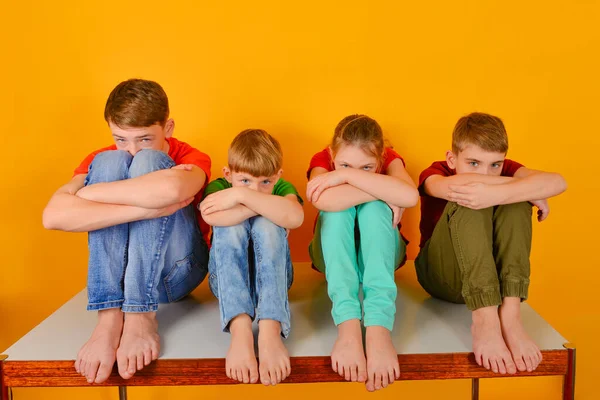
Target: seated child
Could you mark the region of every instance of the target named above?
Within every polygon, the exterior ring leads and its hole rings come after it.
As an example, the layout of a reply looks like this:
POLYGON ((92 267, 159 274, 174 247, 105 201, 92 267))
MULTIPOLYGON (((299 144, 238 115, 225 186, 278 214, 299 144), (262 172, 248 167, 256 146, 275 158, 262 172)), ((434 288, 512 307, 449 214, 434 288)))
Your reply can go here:
POLYGON ((107 101, 104 115, 116 144, 90 153, 76 169, 72 179, 52 196, 43 214, 43 224, 48 229, 89 233, 88 310, 98 311, 98 323, 91 337, 76 356, 75 369, 91 383, 102 383, 109 377, 116 359, 120 376, 127 379, 159 357, 160 344, 156 317, 157 303, 178 301, 199 285, 207 274, 208 248, 202 233, 208 233, 209 228, 195 211, 195 205, 201 198, 203 188, 210 174, 210 158, 191 146, 172 137, 175 122, 169 118, 168 97, 157 82, 133 79, 121 83, 112 91, 107 101))
POLYGON ((288 299, 288 291, 293 279, 293 271, 287 239, 288 230, 298 228, 303 222, 302 200, 293 185, 282 179, 282 152, 279 142, 263 130, 247 129, 235 137, 228 151, 228 167, 223 168, 224 177, 211 182, 206 188, 205 197, 200 206, 204 219, 213 229, 209 266, 209 286, 219 301, 222 330, 231 332, 231 343, 226 359, 226 373, 229 378, 245 383, 255 383, 259 379, 265 385, 275 385, 288 377, 291 371, 289 356, 282 340, 290 334, 290 313, 288 299), (259 367, 255 356, 252 321, 257 318, 259 329, 258 339, 259 367))
POLYGON ((509 141, 501 118, 482 113, 473 113, 459 119, 452 135, 452 151, 447 152, 445 161, 435 162, 420 175, 419 186, 421 197, 421 250, 415 262, 418 279, 425 290, 433 296, 453 303, 465 303, 472 312, 472 330, 473 349, 477 363, 495 372, 513 374, 517 371, 534 371, 542 359, 541 352, 524 330, 520 313, 520 302, 527 299, 530 280, 530 254, 532 238, 532 204, 538 208, 538 222, 546 219, 549 213, 548 198, 566 191, 566 182, 559 174, 533 170, 506 158, 509 141))
POLYGON ((386 387, 400 376, 398 357, 391 338, 394 323, 397 289, 394 279, 394 270, 405 261, 406 244, 399 232, 399 224, 404 208, 416 206, 419 193, 405 169, 403 160, 394 150, 385 146, 382 130, 376 121, 364 115, 349 115, 337 125, 331 144, 312 158, 308 172, 307 198, 320 210, 309 251, 314 266, 325 274, 332 303, 332 317, 338 329, 338 337, 331 354, 333 370, 349 381, 366 382, 367 390, 372 391, 386 387), (361 323, 363 313, 359 299, 359 286, 362 282, 364 298, 364 324, 366 328, 366 360, 363 344, 361 323))

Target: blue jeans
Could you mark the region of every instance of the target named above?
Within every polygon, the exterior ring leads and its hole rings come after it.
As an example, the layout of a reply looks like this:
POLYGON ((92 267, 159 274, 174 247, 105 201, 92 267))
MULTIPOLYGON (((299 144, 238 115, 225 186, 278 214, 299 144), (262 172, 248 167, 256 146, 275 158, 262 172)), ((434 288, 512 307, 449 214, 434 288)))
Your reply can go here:
POLYGON ((210 251, 209 272, 209 287, 219 301, 222 330, 228 333, 231 320, 238 315, 247 314, 252 318, 276 320, 281 323, 281 334, 285 339, 290 333, 290 316, 288 292, 293 280, 293 268, 285 229, 260 216, 255 216, 237 225, 226 227, 213 227, 212 247, 210 251))
MULTIPOLYGON (((125 312, 147 312, 156 311, 159 303, 174 302, 187 295, 201 283, 207 274, 208 249, 200 231, 193 206, 189 205, 169 216, 126 223, 89 232, 88 310, 100 310, 119 307, 125 312)), ((134 178, 152 172, 173 167, 175 163, 166 153, 154 150, 142 150, 132 157, 129 152, 115 150, 98 153, 90 166, 85 185, 134 178)))

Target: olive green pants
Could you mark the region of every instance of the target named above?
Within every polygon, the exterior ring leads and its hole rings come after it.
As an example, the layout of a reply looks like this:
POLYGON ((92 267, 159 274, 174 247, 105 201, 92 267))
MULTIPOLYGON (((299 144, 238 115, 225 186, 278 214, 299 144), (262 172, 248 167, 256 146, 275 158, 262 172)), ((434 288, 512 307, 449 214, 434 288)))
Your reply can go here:
POLYGON ((500 305, 503 297, 514 297, 527 298, 530 273, 530 256, 532 236, 532 206, 526 202, 497 206, 480 210, 473 210, 449 201, 435 228, 431 238, 426 242, 415 261, 415 266, 419 282, 431 296, 455 303, 465 303, 471 311, 482 307, 500 305))

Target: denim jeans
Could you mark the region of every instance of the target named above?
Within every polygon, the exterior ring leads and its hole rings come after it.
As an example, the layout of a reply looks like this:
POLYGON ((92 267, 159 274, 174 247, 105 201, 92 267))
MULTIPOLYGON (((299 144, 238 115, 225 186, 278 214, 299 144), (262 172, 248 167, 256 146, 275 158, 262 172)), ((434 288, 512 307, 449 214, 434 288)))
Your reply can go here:
MULTIPOLYGON (((147 312, 156 311, 159 303, 174 302, 187 295, 201 283, 207 274, 208 249, 198 226, 194 207, 190 205, 169 216, 121 224, 89 232, 88 238, 89 254, 88 281, 88 310, 100 310, 119 307, 125 312, 147 312)), ((175 163, 166 153, 154 150, 142 150, 134 156, 127 152, 118 150, 98 153, 90 166, 85 185, 135 178, 148 173, 173 167, 175 163)))
POLYGON ((255 216, 237 225, 226 227, 213 227, 213 234, 209 265, 209 285, 212 292, 219 300, 221 323, 224 332, 228 332, 230 320, 239 315, 247 313, 251 318, 277 320, 281 325, 281 333, 284 338, 288 336, 290 331, 290 314, 288 298, 288 292, 293 280, 293 268, 285 229, 278 226, 262 216, 255 216))

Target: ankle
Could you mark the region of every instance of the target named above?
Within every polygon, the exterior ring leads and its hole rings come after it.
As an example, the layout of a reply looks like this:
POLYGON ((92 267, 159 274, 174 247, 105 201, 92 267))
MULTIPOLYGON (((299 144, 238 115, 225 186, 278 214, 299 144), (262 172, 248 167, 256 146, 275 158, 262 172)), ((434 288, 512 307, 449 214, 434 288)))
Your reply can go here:
POLYGON ((279 338, 281 335, 281 325, 279 321, 273 320, 265 319, 259 321, 259 341, 261 337, 266 338, 279 338))
POLYGON ((498 307, 494 306, 488 307, 483 307, 473 311, 472 314, 472 321, 474 325, 482 325, 495 324, 499 324, 499 314, 498 307))
POLYGON ((374 325, 366 327, 366 333, 367 337, 387 338, 391 338, 391 332, 386 328, 382 326, 374 325))
POLYGON ((338 338, 351 338, 362 337, 362 331, 361 327, 360 320, 356 319, 352 319, 343 322, 338 325, 338 338))
POLYGON ((245 314, 240 314, 232 319, 229 324, 229 329, 232 335, 252 333, 252 321, 249 315, 245 314))
POLYGON ((122 325, 124 318, 123 312, 118 308, 110 309, 102 310, 98 311, 98 325, 122 325))
POLYGON ((498 311, 500 318, 505 319, 515 319, 520 320, 521 312, 521 299, 516 297, 508 297, 504 298, 503 302, 498 311))

